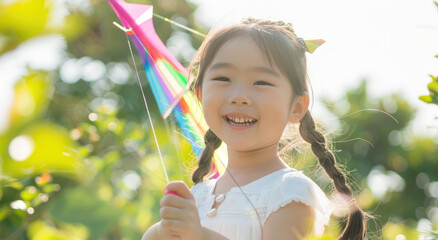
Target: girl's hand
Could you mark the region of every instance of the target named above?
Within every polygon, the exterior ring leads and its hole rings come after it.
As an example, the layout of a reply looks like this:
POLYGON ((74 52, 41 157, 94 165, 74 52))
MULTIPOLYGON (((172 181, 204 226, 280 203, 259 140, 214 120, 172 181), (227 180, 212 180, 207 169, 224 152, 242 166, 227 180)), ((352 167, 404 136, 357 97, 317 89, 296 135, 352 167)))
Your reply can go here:
POLYGON ((181 240, 181 238, 177 235, 173 234, 162 228, 161 223, 162 222, 158 222, 156 223, 148 229, 142 237, 142 240, 164 240, 162 239, 171 240, 181 240))
POLYGON ((162 222, 161 220, 158 224, 157 231, 159 237, 157 238, 161 240, 161 239, 178 240, 182 240, 182 239, 178 234, 178 233, 170 231, 163 227, 162 222))
POLYGON ((203 228, 200 222, 199 216, 195 200, 188 187, 185 183, 181 181, 171 182, 166 186, 164 193, 166 195, 161 199, 160 204, 161 208, 160 211, 160 215, 162 219, 160 223, 160 230, 164 233, 172 235, 174 239, 189 240, 203 240, 203 228), (166 194, 170 192, 174 192, 180 196, 172 194, 166 194))

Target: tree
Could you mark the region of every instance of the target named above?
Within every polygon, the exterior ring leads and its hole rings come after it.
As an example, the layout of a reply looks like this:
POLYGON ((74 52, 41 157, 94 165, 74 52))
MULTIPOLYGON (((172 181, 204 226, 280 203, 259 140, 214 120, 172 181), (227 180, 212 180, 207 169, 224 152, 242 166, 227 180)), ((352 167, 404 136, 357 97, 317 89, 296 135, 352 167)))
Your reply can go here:
POLYGON ((352 170, 351 175, 357 182, 357 191, 361 193, 358 198, 360 205, 377 216, 377 224, 371 223, 369 231, 375 233, 379 232, 379 225, 383 225, 383 239, 394 239, 396 235, 402 233, 409 239, 417 237, 416 226, 420 219, 426 219, 437 225, 438 217, 432 209, 436 198, 430 194, 434 185, 438 179, 436 173, 438 169, 436 154, 437 142, 433 139, 425 137, 417 136, 407 128, 408 124, 413 118, 415 111, 404 99, 401 95, 394 94, 380 98, 375 98, 368 93, 365 80, 357 88, 349 90, 344 97, 336 101, 325 100, 325 103, 332 112, 339 117, 340 130, 333 135, 334 148, 338 150, 337 157, 348 169, 352 170))
MULTIPOLYGON (((106 1, 65 2, 59 10, 50 2, 42 0, 33 1, 21 0, 14 2, 0 4, 0 33, 7 40, 0 47, 0 54, 12 51, 26 40, 48 34, 60 34, 67 40, 66 58, 57 70, 50 73, 35 69, 28 69, 28 73, 15 84, 15 99, 9 115, 10 121, 9 127, 0 134, 0 185, 0 239, 44 239, 48 238, 71 239, 140 239, 145 230, 159 219, 158 208, 161 191, 165 184, 164 175, 159 163, 157 152, 145 111, 139 87, 135 81, 125 34, 111 24, 118 19, 106 1), (63 24, 53 27, 53 11, 67 11, 63 24)), ((166 127, 154 103, 154 98, 148 97, 157 134, 170 178, 188 180, 189 172, 186 165, 194 164, 189 144, 172 130, 172 122, 166 127)), ((200 40, 158 19, 154 21, 159 35, 164 42, 173 38, 173 52, 183 62, 187 63, 179 42, 195 49, 200 45, 200 40)), ((196 28, 192 15, 197 6, 182 0, 168 1, 152 1, 156 12, 196 28)), ((135 54, 137 65, 141 62, 135 54)))

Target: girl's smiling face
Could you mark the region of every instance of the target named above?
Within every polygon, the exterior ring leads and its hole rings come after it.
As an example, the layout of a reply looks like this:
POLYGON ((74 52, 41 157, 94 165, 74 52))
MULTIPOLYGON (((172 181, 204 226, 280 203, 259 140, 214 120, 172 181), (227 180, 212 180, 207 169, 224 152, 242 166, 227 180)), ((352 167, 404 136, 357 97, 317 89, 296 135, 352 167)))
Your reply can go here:
POLYGON ((266 57, 252 38, 243 36, 228 41, 220 48, 205 72, 203 79, 201 92, 204 115, 207 123, 213 132, 223 141, 227 144, 228 148, 238 151, 248 151, 262 149, 273 145, 277 145, 288 121, 295 122, 299 121, 296 107, 290 82, 279 70, 275 65, 270 65, 266 57))

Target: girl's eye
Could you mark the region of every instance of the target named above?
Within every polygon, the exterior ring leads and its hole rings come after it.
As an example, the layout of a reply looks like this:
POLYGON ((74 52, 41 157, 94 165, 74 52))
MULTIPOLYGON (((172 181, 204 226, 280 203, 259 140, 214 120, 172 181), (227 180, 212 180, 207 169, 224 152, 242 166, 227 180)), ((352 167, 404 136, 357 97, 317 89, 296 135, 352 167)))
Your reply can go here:
POLYGON ((216 77, 218 78, 215 78, 212 80, 224 82, 228 82, 231 80, 229 78, 225 77, 216 77))
POLYGON ((255 85, 263 85, 268 86, 272 86, 274 85, 270 83, 265 81, 258 81, 253 84, 255 85))

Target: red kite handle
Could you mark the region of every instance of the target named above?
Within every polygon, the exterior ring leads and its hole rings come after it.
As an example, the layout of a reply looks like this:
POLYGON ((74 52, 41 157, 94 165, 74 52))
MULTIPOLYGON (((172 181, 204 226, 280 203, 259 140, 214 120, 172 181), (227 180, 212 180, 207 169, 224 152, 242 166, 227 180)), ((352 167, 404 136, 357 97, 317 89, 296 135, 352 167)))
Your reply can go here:
POLYGON ((164 195, 171 194, 179 197, 183 197, 182 196, 173 191, 166 192, 166 188, 163 189, 163 193, 164 195))

